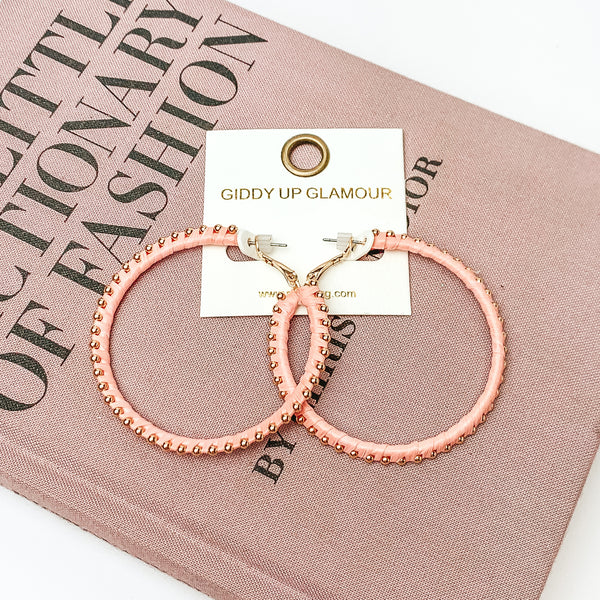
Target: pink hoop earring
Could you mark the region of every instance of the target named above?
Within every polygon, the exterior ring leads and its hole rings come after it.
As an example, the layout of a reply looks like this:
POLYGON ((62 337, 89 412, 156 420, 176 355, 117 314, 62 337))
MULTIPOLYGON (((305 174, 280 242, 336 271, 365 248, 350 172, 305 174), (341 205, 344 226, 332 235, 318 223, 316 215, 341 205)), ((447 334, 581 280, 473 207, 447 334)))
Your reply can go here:
MULTIPOLYGON (((198 229, 189 228, 182 232, 174 232, 168 237, 161 238, 154 244, 145 245, 144 251, 136 253, 112 278, 112 282, 105 288, 104 293, 98 300, 98 307, 94 315, 94 324, 91 329, 92 338, 90 344, 92 351, 91 357, 98 388, 114 414, 139 437, 168 451, 174 451, 180 454, 213 455, 223 452, 229 453, 238 448, 246 448, 251 444, 278 430, 281 425, 290 422, 293 414, 301 409, 302 403, 295 400, 284 391, 279 394, 283 399, 283 405, 269 417, 257 425, 239 433, 212 439, 191 438, 170 433, 156 426, 140 415, 123 396, 118 387, 112 371, 109 347, 112 323, 117 309, 127 291, 141 274, 157 262, 178 251, 205 245, 238 246, 238 229, 233 224, 227 228, 217 225, 209 229, 204 225, 198 229)), ((320 303, 318 298, 308 290, 300 288, 287 295, 288 305, 306 304, 311 320, 312 335, 307 371, 302 378, 302 382, 310 382, 316 372, 317 358, 322 349, 320 334, 328 330, 318 319, 320 303)), ((270 366, 275 374, 275 383, 281 383, 279 362, 281 358, 272 356, 270 366)), ((277 315, 279 310, 276 305, 274 318, 270 322, 272 327, 279 326, 277 315)), ((280 300, 286 299, 285 294, 278 294, 280 300)))
MULTIPOLYGON (((391 230, 384 234, 374 229, 375 238, 371 249, 408 251, 431 259, 444 266, 457 276, 473 294, 479 303, 486 318, 490 331, 492 343, 492 354, 491 367, 485 388, 468 414, 448 430, 428 439, 407 444, 384 444, 365 441, 353 437, 329 424, 305 401, 296 420, 303 424, 311 435, 319 437, 322 444, 332 446, 338 453, 345 453, 354 458, 361 458, 370 463, 378 460, 384 464, 396 463, 403 465, 409 462, 421 463, 425 458, 434 458, 440 453, 449 451, 475 432, 478 425, 486 421, 486 415, 492 410, 503 379, 506 349, 504 342, 503 319, 499 314, 497 305, 480 277, 458 259, 418 238, 412 238, 404 234, 397 237, 391 230)), ((287 339, 291 316, 272 327, 275 350, 280 357, 278 386, 294 403, 311 396, 302 379, 296 386, 287 359, 287 339)), ((291 315, 287 299, 281 299, 276 306, 282 315, 291 315)), ((325 338, 321 335, 322 340, 330 340, 328 331, 325 338)), ((318 364, 319 370, 325 367, 318 364)))

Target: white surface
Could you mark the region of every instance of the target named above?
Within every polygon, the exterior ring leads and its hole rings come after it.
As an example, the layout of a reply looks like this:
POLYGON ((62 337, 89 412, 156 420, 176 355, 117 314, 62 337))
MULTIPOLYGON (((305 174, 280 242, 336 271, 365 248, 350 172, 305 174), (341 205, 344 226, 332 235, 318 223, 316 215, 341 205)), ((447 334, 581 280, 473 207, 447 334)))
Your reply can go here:
MULTIPOLYGON (((366 240, 366 223, 373 223, 383 231, 393 229, 400 234, 407 231, 402 129, 276 129, 244 131, 215 130, 207 132, 204 222, 243 223, 245 228, 255 234, 276 234, 277 241, 287 243, 286 247, 265 251, 295 271, 302 284, 313 269, 338 253, 335 244, 324 241, 324 237, 336 237, 339 232, 352 233, 356 239, 366 240), (328 145, 331 155, 328 165, 321 173, 309 178, 299 177, 285 170, 281 160, 282 147, 292 136, 308 132, 319 137, 328 145), (314 219, 320 210, 336 216, 335 224, 326 219, 314 219)), ((411 313, 408 256, 405 252, 386 253, 379 260, 370 262, 352 260, 365 254, 369 247, 365 244, 362 251, 324 274, 318 282, 332 314, 357 315, 407 315, 411 313)), ((286 288, 282 275, 260 261, 230 261, 225 247, 207 246, 202 251, 201 296, 201 316, 271 315, 277 292, 286 288)))
MULTIPOLYGON (((502 3, 432 0, 423 3, 392 0, 310 0, 287 2, 280 0, 244 0, 236 3, 277 21, 439 89, 589 149, 600 153, 600 79, 598 75, 600 4, 593 0, 539 1, 508 0, 502 3)), ((206 597, 16 495, 0 487, 0 589, 2 598, 79 600, 169 598, 201 600, 206 597)), ((597 457, 541 600, 598 600, 600 594, 600 462, 597 457)))

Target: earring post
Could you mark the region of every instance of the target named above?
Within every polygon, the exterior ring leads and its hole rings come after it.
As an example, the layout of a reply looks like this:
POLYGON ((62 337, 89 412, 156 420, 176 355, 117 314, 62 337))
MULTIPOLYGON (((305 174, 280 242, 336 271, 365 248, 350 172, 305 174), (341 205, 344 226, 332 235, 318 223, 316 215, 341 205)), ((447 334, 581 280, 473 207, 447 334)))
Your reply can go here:
MULTIPOLYGON (((270 242, 270 246, 277 247, 287 247, 287 244, 285 243, 270 242)), ((248 241, 248 244, 251 245, 256 245, 256 241, 254 239, 250 238, 248 241)))

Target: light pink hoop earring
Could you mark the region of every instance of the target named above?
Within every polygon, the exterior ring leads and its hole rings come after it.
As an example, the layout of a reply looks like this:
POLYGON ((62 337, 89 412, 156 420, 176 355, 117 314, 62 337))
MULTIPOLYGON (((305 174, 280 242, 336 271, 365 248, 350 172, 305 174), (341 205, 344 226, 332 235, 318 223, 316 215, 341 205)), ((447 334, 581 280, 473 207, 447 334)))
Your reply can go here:
MULTIPOLYGON (((338 453, 345 453, 354 458, 361 458, 368 462, 379 461, 384 464, 396 463, 403 465, 409 462, 421 463, 425 458, 434 458, 440 453, 449 451, 457 444, 461 444, 470 435, 474 434, 478 425, 486 421, 486 415, 492 410, 503 379, 506 349, 504 342, 503 319, 499 314, 497 305, 480 277, 458 259, 419 238, 414 239, 404 234, 397 236, 390 231, 384 234, 374 229, 375 238, 372 248, 390 251, 406 251, 422 255, 444 266, 457 276, 473 294, 479 303, 489 326, 492 343, 492 354, 491 367, 485 388, 468 414, 448 430, 431 438, 406 444, 384 444, 365 441, 355 438, 336 428, 323 419, 307 402, 303 402, 297 421, 303 424, 311 435, 317 436, 324 445, 332 446, 338 453)), ((291 316, 272 327, 275 351, 280 357, 278 386, 294 403, 311 396, 303 381, 295 385, 287 357, 287 339, 291 316)), ((293 315, 286 299, 281 299, 275 307, 282 315, 293 315)), ((316 368, 324 369, 322 362, 316 368)), ((321 339, 329 340, 328 334, 321 339)), ((324 358, 327 353, 322 351, 324 358)))
MULTIPOLYGON (((122 395, 113 375, 109 350, 111 329, 115 313, 127 291, 141 274, 157 262, 178 251, 205 245, 238 246, 237 227, 232 225, 227 228, 217 225, 211 228, 204 226, 195 229, 189 228, 182 232, 174 232, 168 237, 160 238, 156 243, 146 245, 143 251, 139 252, 116 273, 98 301, 91 333, 92 361, 98 389, 115 415, 138 436, 168 451, 174 451, 180 454, 213 455, 223 452, 229 453, 238 448, 246 448, 251 444, 278 430, 281 425, 290 422, 294 411, 299 412, 303 402, 295 400, 283 390, 280 394, 284 401, 281 407, 266 419, 257 425, 239 433, 212 439, 191 438, 170 433, 156 426, 140 415, 122 395)), ((303 287, 287 295, 287 303, 295 307, 299 302, 306 305, 311 319, 311 345, 307 370, 301 380, 311 385, 309 380, 314 379, 322 346, 321 335, 328 330, 319 318, 321 304, 316 296, 303 287)), ((270 366, 276 375, 274 381, 280 384, 278 357, 272 357, 270 366)), ((270 322, 273 327, 277 326, 279 309, 275 307, 275 316, 270 322)), ((278 299, 285 300, 285 294, 279 294, 278 299)))

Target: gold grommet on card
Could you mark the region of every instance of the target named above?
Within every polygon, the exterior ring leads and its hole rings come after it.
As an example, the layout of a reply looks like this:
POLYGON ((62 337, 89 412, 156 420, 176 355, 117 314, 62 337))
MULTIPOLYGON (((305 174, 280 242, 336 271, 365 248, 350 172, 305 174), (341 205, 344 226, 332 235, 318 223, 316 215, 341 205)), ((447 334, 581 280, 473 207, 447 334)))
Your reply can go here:
POLYGON ((330 157, 330 152, 328 147, 324 140, 314 134, 304 133, 292 137, 286 141, 282 148, 281 159, 284 166, 288 171, 294 175, 301 177, 312 177, 322 172, 327 167, 330 157), (302 169, 295 166, 291 160, 291 154, 300 144, 308 144, 316 147, 321 152, 321 160, 316 166, 308 169, 302 169))

